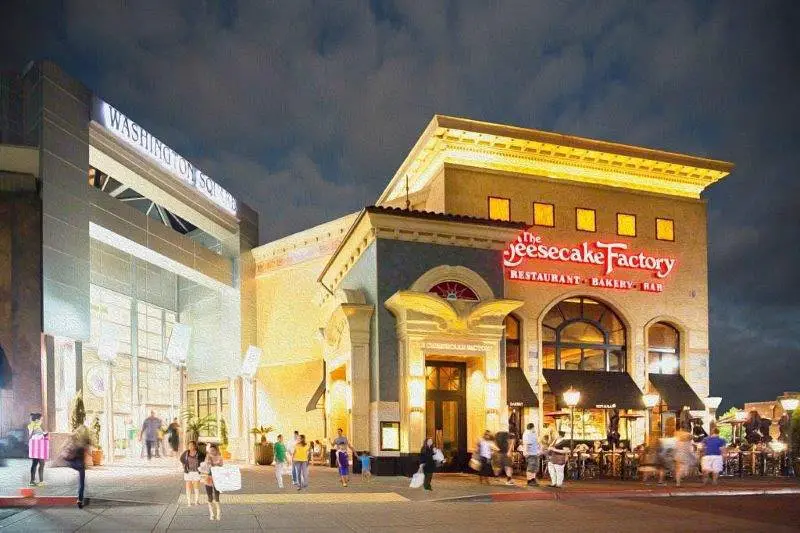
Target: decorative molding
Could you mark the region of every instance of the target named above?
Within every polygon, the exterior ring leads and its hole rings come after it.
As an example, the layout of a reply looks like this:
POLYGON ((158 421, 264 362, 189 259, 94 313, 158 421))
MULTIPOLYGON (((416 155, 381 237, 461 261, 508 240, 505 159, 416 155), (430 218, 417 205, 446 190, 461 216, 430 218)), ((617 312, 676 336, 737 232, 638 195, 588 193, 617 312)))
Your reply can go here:
POLYGON ((568 181, 596 184, 697 199, 705 188, 727 175, 733 168, 732 163, 674 153, 534 130, 437 115, 428 125, 378 200, 378 205, 393 201, 406 194, 405 186, 407 178, 411 194, 423 190, 441 170, 445 164, 458 164, 476 168, 493 169, 568 181))
POLYGON ((409 289, 418 292, 428 292, 431 288, 440 283, 447 281, 457 281, 462 283, 472 289, 481 301, 490 300, 494 298, 493 291, 486 281, 476 272, 464 266, 460 266, 441 265, 431 269, 426 272, 415 281, 409 289))

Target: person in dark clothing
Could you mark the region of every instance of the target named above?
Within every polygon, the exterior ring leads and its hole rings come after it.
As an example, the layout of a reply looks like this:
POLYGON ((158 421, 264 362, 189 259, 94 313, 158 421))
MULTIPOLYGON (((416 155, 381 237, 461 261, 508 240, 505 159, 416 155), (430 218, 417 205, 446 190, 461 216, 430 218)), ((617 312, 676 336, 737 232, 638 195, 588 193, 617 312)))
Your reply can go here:
POLYGON ((179 441, 180 425, 178 419, 174 418, 172 422, 168 427, 167 431, 168 437, 168 441, 172 450, 172 454, 177 454, 179 447, 179 441))
POLYGON ((506 477, 506 485, 514 485, 512 478, 513 470, 511 465, 510 448, 512 438, 509 432, 500 431, 495 434, 495 442, 498 448, 498 455, 500 470, 506 477))
POLYGON ((772 420, 768 418, 761 418, 760 425, 761 443, 768 444, 772 441, 772 437, 770 433, 770 429, 772 424, 772 420))
POLYGON ((790 425, 790 422, 788 413, 783 413, 778 422, 779 434, 778 440, 787 444, 789 440, 788 433, 790 425))
POLYGON ((702 442, 708 435, 704 428, 703 429, 702 423, 699 419, 695 419, 692 431, 692 436, 693 442, 698 443, 702 442))
POLYGON ((761 440, 762 437, 761 432, 761 418, 759 414, 756 410, 751 410, 744 425, 745 431, 745 437, 748 443, 752 445, 758 444, 761 440))
POLYGON ((607 435, 607 439, 613 449, 619 446, 620 439, 619 426, 619 422, 620 418, 619 413, 619 409, 614 408, 611 413, 608 426, 607 435))
POLYGON ((432 438, 428 437, 425 442, 424 442, 420 452, 420 462, 423 467, 424 479, 423 488, 428 491, 432 490, 431 484, 436 465, 434 458, 434 447, 432 438))
POLYGON ((79 481, 77 505, 81 510, 84 506, 85 480, 85 457, 87 450, 91 445, 92 439, 86 428, 82 424, 73 433, 67 445, 64 449, 63 456, 70 468, 77 470, 79 477, 79 481))

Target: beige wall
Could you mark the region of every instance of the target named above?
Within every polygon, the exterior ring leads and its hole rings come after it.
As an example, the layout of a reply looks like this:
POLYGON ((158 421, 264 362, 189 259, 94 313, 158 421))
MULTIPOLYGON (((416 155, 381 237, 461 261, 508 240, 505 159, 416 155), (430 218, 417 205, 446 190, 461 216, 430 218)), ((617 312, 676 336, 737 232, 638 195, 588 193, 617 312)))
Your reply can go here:
POLYGON ((272 425, 276 431, 269 436, 274 440, 278 434, 291 435, 294 430, 306 435, 308 440, 324 439, 323 409, 306 412, 307 404, 322 381, 323 373, 322 360, 295 364, 261 367, 256 374, 257 387, 256 392, 256 425, 272 425))
MULTIPOLYGON (((677 258, 675 270, 664 282, 664 292, 656 294, 633 290, 629 291, 514 281, 506 281, 505 298, 522 300, 526 303, 517 313, 523 321, 523 352, 527 357, 526 374, 535 376, 540 350, 539 321, 545 311, 558 301, 571 295, 581 294, 594 297, 615 307, 629 327, 628 350, 628 369, 641 388, 645 386, 646 325, 660 318, 673 322, 682 332, 682 373, 702 398, 708 393, 708 325, 706 207, 703 201, 662 196, 625 190, 552 181, 483 170, 446 167, 446 209, 447 213, 488 217, 487 196, 511 198, 511 220, 532 223, 532 204, 535 200, 555 205, 555 228, 536 227, 536 231, 547 242, 564 246, 594 240, 626 242, 632 249, 677 258), (596 209, 596 233, 575 230, 575 211, 577 207, 596 209), (637 237, 620 237, 616 235, 616 216, 618 212, 637 215, 637 237), (675 242, 655 240, 655 217, 674 219, 675 242)), ((551 272, 573 272, 580 275, 599 275, 598 266, 552 264, 551 272)), ((646 278, 631 270, 620 271, 620 278, 642 280, 646 278)))

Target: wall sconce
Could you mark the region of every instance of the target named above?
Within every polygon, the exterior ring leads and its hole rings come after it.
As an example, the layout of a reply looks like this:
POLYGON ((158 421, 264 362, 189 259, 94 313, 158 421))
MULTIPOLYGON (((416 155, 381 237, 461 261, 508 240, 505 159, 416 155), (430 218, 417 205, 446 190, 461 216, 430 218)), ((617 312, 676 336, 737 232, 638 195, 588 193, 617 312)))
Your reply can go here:
POLYGON ((423 375, 423 363, 418 360, 417 361, 411 362, 409 366, 409 374, 414 377, 419 377, 423 375))
POLYGON ((500 404, 500 384, 495 381, 491 381, 486 384, 486 405, 487 411, 490 410, 496 411, 499 410, 500 404))
POLYGON ((422 411, 425 400, 425 389, 423 380, 419 378, 413 378, 409 380, 409 404, 412 410, 422 411))

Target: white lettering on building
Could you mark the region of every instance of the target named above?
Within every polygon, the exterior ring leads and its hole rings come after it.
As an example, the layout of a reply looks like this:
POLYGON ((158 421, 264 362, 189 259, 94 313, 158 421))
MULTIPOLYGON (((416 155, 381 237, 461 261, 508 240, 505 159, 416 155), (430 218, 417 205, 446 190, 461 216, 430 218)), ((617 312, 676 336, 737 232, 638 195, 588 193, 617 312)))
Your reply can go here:
POLYGON ((110 130, 127 143, 156 162, 169 173, 194 188, 217 205, 232 214, 237 214, 237 202, 231 194, 187 160, 108 103, 100 101, 100 115, 93 117, 106 128, 110 130))

